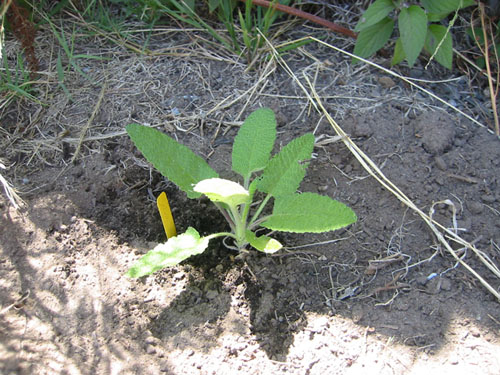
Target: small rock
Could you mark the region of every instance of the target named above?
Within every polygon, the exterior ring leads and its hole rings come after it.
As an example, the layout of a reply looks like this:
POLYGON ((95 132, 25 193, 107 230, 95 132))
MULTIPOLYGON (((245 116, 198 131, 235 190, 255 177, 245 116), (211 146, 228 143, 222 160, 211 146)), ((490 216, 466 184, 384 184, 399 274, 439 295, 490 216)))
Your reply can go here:
POLYGON ((373 127, 373 123, 366 121, 358 120, 360 121, 356 121, 353 131, 353 136, 356 137, 368 138, 369 137, 374 133, 373 127))
POLYGON ((452 290, 451 289, 452 286, 450 280, 446 278, 442 278, 441 281, 440 289, 446 291, 452 290))
POLYGON ((422 275, 423 276, 419 276, 416 280, 416 282, 420 285, 425 286, 427 284, 428 280, 428 278, 427 277, 422 275))
POLYGON ((160 371, 165 373, 170 372, 171 368, 170 370, 170 364, 169 366, 168 362, 164 362, 160 367, 160 371))
POLYGON ((206 292, 206 297, 208 300, 212 300, 216 298, 219 294, 217 290, 210 290, 206 292))
POLYGON ((472 336, 477 338, 481 336, 481 334, 477 328, 476 327, 472 327, 470 330, 470 333, 472 336))
POLYGON ((436 166, 439 170, 443 171, 447 170, 447 166, 446 163, 442 157, 438 156, 436 156, 434 161, 435 161, 436 166))
POLYGON ((378 82, 383 88, 387 88, 389 89, 395 86, 396 84, 392 78, 385 76, 381 76, 383 77, 379 77, 378 82))
POLYGON ((159 340, 156 338, 152 336, 148 336, 144 341, 146 344, 151 345, 157 345, 159 340))
POLYGON ((480 203, 475 201, 469 201, 471 202, 467 202, 467 207, 471 213, 477 215, 482 213, 484 208, 483 204, 480 203))
POLYGON ((415 126, 417 133, 421 135, 423 148, 429 153, 435 155, 440 155, 450 149, 453 144, 456 135, 455 131, 456 125, 454 121, 449 119, 449 118, 435 112, 427 112, 420 116, 415 126))
POLYGON ((152 345, 147 345, 146 348, 146 353, 150 355, 155 354, 156 352, 156 348, 152 345))
POLYGON ((459 363, 459 361, 457 357, 454 357, 450 358, 450 364, 453 365, 458 365, 459 363))

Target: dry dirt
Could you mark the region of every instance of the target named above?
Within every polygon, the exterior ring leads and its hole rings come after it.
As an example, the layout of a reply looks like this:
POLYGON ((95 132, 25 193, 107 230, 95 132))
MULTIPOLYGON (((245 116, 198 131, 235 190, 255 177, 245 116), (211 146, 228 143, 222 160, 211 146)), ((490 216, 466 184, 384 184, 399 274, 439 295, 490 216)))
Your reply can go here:
MULTIPOLYGON (((500 365, 500 302, 441 246, 426 224, 369 175, 341 141, 335 141, 333 128, 314 110, 303 91, 283 68, 272 61, 247 72, 244 63, 221 53, 202 49, 195 34, 166 31, 150 39, 150 48, 159 52, 157 56, 140 56, 99 39, 78 39, 75 52, 99 55, 110 59, 77 61, 92 81, 68 70, 65 81, 71 100, 58 84, 49 31, 38 41, 38 52, 49 83, 40 90, 45 106, 23 100, 2 111, 2 158, 9 169, 0 171, 20 192, 27 205, 16 211, 4 196, 0 196, 0 373, 5 374, 367 374, 499 374, 500 365), (252 253, 244 261, 233 258, 236 254, 215 241, 206 253, 140 280, 124 277, 129 266, 151 247, 165 239, 153 197, 166 190, 179 233, 191 225, 204 234, 224 229, 224 221, 207 200, 191 200, 146 164, 123 131, 130 121, 158 127, 201 154, 221 175, 230 177, 231 145, 241 120, 261 105, 275 109, 279 123, 278 148, 307 131, 314 131, 319 141, 301 191, 317 191, 350 205, 360 220, 346 230, 316 235, 278 235, 288 248, 274 256, 252 253), (77 149, 82 131, 84 143, 77 149)), ((350 66, 349 58, 314 43, 285 57, 297 77, 310 77, 330 114, 353 140, 418 207, 428 212, 433 202, 449 199, 455 206, 438 204, 433 218, 447 228, 454 228, 495 263, 500 264, 500 141, 490 132, 398 80, 365 65, 350 66)), ((424 79, 455 78, 445 83, 421 83, 484 123, 488 104, 480 88, 471 86, 465 77, 435 68, 426 72, 420 64, 406 74, 424 79)), ((450 242, 459 255, 500 293, 500 282, 470 250, 450 242)), ((349 44, 332 35, 326 40, 334 44, 349 44)))

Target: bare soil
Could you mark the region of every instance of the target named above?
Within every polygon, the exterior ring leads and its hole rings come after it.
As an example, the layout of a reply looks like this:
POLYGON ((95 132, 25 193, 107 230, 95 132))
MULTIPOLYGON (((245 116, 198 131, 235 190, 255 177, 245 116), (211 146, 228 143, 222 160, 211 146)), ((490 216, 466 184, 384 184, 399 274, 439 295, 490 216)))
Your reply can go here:
MULTIPOLYGON (((72 99, 57 85, 49 31, 39 39, 39 55, 49 81, 41 105, 23 100, 2 110, 2 159, 9 168, 1 173, 19 190, 27 205, 16 211, 5 197, 0 195, 0 358, 1 374, 359 374, 419 374, 423 373, 498 374, 500 367, 500 302, 441 246, 422 219, 370 176, 336 135, 327 121, 314 110, 301 88, 279 64, 265 61, 248 72, 243 61, 201 47, 195 34, 168 31, 150 39, 150 48, 160 53, 146 58, 101 41, 79 39, 76 52, 105 56, 110 59, 78 61, 92 81, 68 71, 65 82, 72 99), (129 266, 156 243, 166 241, 153 197, 166 190, 179 233, 191 225, 204 234, 224 229, 224 220, 207 200, 191 200, 147 164, 126 136, 123 128, 132 121, 157 127, 198 152, 224 177, 231 177, 231 145, 239 124, 251 111, 264 105, 276 111, 279 128, 277 149, 298 136, 313 130, 318 140, 315 154, 300 190, 319 192, 348 204, 358 214, 358 222, 345 230, 315 235, 278 234, 287 249, 273 256, 252 253, 242 261, 216 240, 204 254, 139 280, 123 276, 129 266)), ((491 132, 375 68, 350 64, 349 58, 313 43, 286 56, 286 61, 298 78, 309 77, 331 115, 351 138, 417 206, 427 213, 435 201, 452 201, 436 205, 433 218, 444 226, 456 230, 494 263, 500 264, 500 142, 491 132)), ((488 105, 481 87, 472 87, 463 76, 420 65, 403 73, 425 79, 452 78, 448 83, 422 83, 480 121, 486 123, 488 118, 481 117, 488 105), (471 97, 481 101, 481 108, 471 103, 471 97)), ((451 243, 458 255, 499 292, 500 282, 470 250, 451 243)), ((330 35, 326 40, 336 45, 349 43, 330 35)))

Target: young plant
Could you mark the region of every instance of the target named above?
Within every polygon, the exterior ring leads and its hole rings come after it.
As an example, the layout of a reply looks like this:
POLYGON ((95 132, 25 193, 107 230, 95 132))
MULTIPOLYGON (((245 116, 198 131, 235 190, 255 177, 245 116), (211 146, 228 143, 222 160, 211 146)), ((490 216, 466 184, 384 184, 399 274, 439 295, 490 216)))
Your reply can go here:
POLYGON ((460 9, 476 4, 474 0, 420 0, 417 5, 407 1, 399 0, 377 0, 368 7, 355 28, 359 33, 354 50, 355 55, 365 58, 370 56, 383 47, 388 41, 392 35, 396 18, 398 23, 399 35, 395 45, 394 54, 391 64, 396 65, 406 59, 411 68, 421 52, 425 50, 436 59, 436 61, 445 67, 451 70, 453 51, 452 38, 449 30, 457 16, 452 19, 448 28, 438 23, 460 9))
POLYGON ((308 192, 300 194, 296 192, 304 176, 312 156, 315 138, 310 132, 292 141, 277 154, 271 157, 276 135, 276 122, 273 110, 262 108, 252 113, 242 125, 234 141, 232 156, 232 170, 241 176, 242 184, 221 178, 204 160, 189 149, 168 136, 152 128, 134 124, 127 125, 126 130, 137 147, 150 162, 166 177, 187 193, 188 198, 197 198, 204 194, 215 204, 229 224, 231 231, 211 234, 203 237, 191 226, 184 234, 170 238, 165 244, 160 244, 141 258, 126 274, 131 277, 139 277, 150 274, 165 267, 175 265, 193 255, 202 253, 207 247, 209 240, 220 236, 232 238, 235 250, 243 251, 249 246, 266 253, 278 251, 282 246, 278 241, 266 235, 258 235, 254 232, 259 226, 272 230, 298 233, 331 231, 354 223, 357 219, 355 213, 347 206, 326 196, 308 192), (271 200, 275 201, 271 214, 264 213, 264 209, 271 200), (265 195, 261 201, 255 201, 257 190, 265 195))

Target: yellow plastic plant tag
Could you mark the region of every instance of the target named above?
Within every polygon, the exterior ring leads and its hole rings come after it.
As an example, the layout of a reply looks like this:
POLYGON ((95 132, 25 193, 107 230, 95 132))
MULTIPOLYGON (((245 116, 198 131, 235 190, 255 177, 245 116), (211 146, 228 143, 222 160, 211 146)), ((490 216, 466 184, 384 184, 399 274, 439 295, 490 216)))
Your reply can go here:
POLYGON ((177 235, 175 225, 169 204, 167 197, 165 192, 162 192, 157 199, 157 204, 158 208, 164 228, 166 234, 168 239, 177 235))

